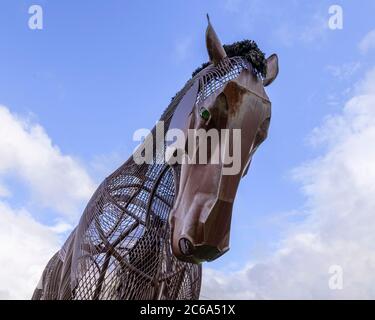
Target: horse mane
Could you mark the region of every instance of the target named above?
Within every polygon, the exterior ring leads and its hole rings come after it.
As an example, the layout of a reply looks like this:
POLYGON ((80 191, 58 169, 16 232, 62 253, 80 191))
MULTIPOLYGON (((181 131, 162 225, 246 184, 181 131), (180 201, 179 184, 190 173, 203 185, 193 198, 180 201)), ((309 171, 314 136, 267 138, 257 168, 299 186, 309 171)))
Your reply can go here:
MULTIPOLYGON (((229 45, 223 45, 228 57, 230 58, 238 56, 243 58, 249 63, 253 66, 255 73, 264 78, 266 76, 267 68, 267 64, 264 52, 261 51, 255 41, 246 39, 241 41, 235 42, 229 45)), ((192 78, 196 75, 202 70, 211 64, 210 62, 205 62, 192 73, 192 78)))

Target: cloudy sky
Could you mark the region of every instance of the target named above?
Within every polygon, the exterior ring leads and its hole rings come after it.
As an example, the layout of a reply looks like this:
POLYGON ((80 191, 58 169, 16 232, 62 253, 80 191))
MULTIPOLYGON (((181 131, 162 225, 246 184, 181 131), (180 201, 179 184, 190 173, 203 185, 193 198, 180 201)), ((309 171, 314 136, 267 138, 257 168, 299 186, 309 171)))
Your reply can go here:
POLYGON ((217 261, 204 265, 202 299, 223 298, 255 299, 310 298, 375 298, 375 149, 375 25, 373 21, 374 1, 332 1, 256 0, 196 1, 92 1, 88 2, 39 0, 44 11, 43 30, 30 30, 28 9, 35 1, 4 0, 0 15, 0 298, 29 298, 47 261, 62 243, 76 223, 97 184, 129 157, 136 144, 131 138, 135 129, 152 127, 174 94, 181 88, 195 68, 207 59, 204 42, 207 11, 223 43, 249 38, 255 40, 267 55, 277 52, 280 60, 280 76, 267 90, 273 103, 273 116, 268 140, 257 152, 250 171, 241 184, 235 204, 231 235, 231 250, 217 261), (343 30, 329 29, 329 9, 335 3, 343 8, 343 30), (332 288, 332 277, 340 271, 341 286, 332 288))

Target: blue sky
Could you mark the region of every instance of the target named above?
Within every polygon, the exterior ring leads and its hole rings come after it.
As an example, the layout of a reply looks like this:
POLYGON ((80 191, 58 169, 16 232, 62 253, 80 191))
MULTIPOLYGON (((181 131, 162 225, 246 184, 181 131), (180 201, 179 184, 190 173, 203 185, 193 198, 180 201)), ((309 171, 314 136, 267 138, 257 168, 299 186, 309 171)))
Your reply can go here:
MULTIPOLYGON (((353 87, 374 64, 374 57, 360 51, 359 43, 374 27, 373 16, 375 5, 374 1, 335 1, 344 9, 344 30, 332 30, 328 29, 329 9, 333 1, 241 1, 97 1, 13 1, 7 0, 2 2, 0 13, 0 104, 6 107, 12 115, 41 126, 52 142, 65 155, 69 155, 94 183, 98 183, 128 158, 136 145, 132 140, 133 132, 140 128, 151 128, 173 96, 186 82, 195 68, 207 60, 204 39, 206 24, 205 14, 209 13, 213 24, 223 43, 230 43, 247 38, 255 40, 267 56, 275 52, 279 55, 280 71, 279 77, 267 90, 274 106, 269 137, 257 153, 247 176, 241 183, 235 204, 231 234, 231 250, 219 260, 207 265, 210 269, 226 273, 239 270, 250 261, 254 263, 267 258, 280 246, 280 240, 294 225, 307 220, 309 203, 301 189, 301 184, 293 178, 294 169, 325 154, 326 145, 313 147, 308 141, 315 127, 319 127, 327 116, 340 113, 344 104, 353 94, 353 87), (42 5, 44 14, 44 30, 29 30, 28 25, 28 8, 33 4, 42 5)), ((49 226, 66 218, 55 205, 41 205, 29 184, 12 171, 0 170, 0 179, 13 194, 4 200, 12 209, 26 208, 38 223, 49 226)), ((86 201, 80 201, 76 209, 82 211, 86 201)), ((67 222, 73 225, 79 215, 76 215, 67 222)))

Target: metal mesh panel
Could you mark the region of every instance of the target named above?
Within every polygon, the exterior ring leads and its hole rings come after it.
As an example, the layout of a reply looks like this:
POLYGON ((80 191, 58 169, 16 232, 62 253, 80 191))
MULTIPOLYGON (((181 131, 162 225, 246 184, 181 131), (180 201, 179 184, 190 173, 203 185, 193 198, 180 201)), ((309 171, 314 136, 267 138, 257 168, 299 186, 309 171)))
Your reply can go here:
POLYGON ((229 59, 225 59, 217 66, 212 66, 206 70, 199 80, 200 89, 198 93, 196 103, 198 104, 203 101, 226 84, 228 82, 238 77, 242 70, 249 68, 249 64, 242 58, 238 57, 234 57, 229 59))
POLYGON ((168 216, 173 205, 175 194, 175 175, 173 169, 164 165, 137 166, 133 163, 130 163, 105 180, 100 191, 90 200, 89 211, 84 214, 91 218, 80 244, 80 253, 73 263, 77 265, 73 299, 197 299, 199 295, 199 285, 191 285, 196 282, 200 283, 200 270, 199 266, 178 261, 171 252, 168 216))

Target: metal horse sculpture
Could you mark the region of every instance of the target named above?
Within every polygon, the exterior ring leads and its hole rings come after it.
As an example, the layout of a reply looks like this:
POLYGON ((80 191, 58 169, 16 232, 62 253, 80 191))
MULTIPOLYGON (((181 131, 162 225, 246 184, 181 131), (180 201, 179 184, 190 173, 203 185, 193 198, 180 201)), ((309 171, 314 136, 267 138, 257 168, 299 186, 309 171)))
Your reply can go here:
MULTIPOLYGON (((224 164, 176 164, 171 166, 168 162, 138 165, 133 156, 103 181, 90 200, 78 224, 61 249, 49 261, 33 294, 33 299, 199 299, 201 283, 201 262, 214 260, 228 250, 232 207, 240 180, 246 173, 255 150, 266 138, 271 115, 271 104, 264 88, 274 80, 278 73, 278 60, 276 54, 263 61, 267 73, 260 77, 251 61, 242 56, 228 56, 209 21, 206 33, 206 42, 210 63, 193 77, 173 99, 161 118, 167 128, 194 129, 241 129, 241 171, 234 175, 222 175, 224 164)), ((165 146, 154 145, 153 160, 159 159, 164 153, 165 146)))

